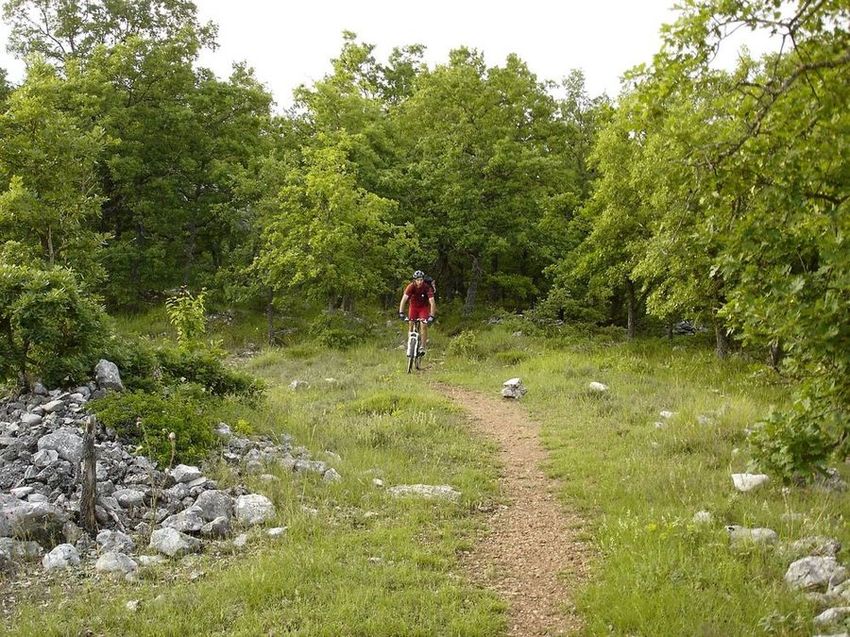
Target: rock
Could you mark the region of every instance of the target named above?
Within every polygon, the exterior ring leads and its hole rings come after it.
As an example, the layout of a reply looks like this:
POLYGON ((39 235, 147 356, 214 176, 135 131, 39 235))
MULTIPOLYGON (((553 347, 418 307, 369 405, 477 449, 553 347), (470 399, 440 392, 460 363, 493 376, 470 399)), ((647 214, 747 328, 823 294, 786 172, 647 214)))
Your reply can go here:
POLYGON ((199 495, 194 504, 194 508, 199 509, 199 515, 206 521, 211 521, 219 517, 231 518, 233 511, 233 502, 230 496, 225 492, 218 490, 209 490, 204 492, 199 495))
POLYGON ((713 521, 713 515, 708 511, 702 510, 695 513, 693 517, 693 522, 696 524, 711 524, 713 521))
POLYGON ((739 491, 746 492, 756 489, 769 481, 769 475, 761 474, 740 473, 742 474, 732 474, 732 479, 734 487, 739 491))
POLYGON ((274 505, 267 497, 257 494, 250 494, 237 497, 235 505, 235 515, 239 522, 246 525, 252 525, 261 524, 274 517, 275 513, 275 509, 274 505))
POLYGON ((226 441, 233 437, 232 431, 228 424, 224 422, 219 422, 215 429, 215 434, 221 439, 226 441))
POLYGON ((105 551, 110 552, 128 553, 132 551, 135 545, 133 539, 126 534, 120 531, 107 530, 103 530, 98 533, 96 540, 97 544, 101 546, 105 551))
POLYGON ((824 590, 831 586, 840 584, 847 579, 847 571, 834 557, 810 556, 795 561, 789 567, 784 577, 785 581, 794 588, 806 590, 824 590))
POLYGON ((201 547, 201 542, 197 539, 180 532, 173 528, 165 527, 154 531, 151 536, 150 547, 170 557, 180 556, 199 551, 201 547))
POLYGON ((48 391, 44 385, 40 382, 36 382, 33 386, 32 393, 36 395, 45 397, 48 396, 48 391))
POLYGON ((198 478, 202 477, 202 473, 198 467, 180 464, 171 470, 170 474, 177 483, 188 483, 198 479, 198 478))
POLYGON ((203 526, 200 531, 202 536, 212 538, 222 538, 228 536, 231 531, 230 521, 228 517, 221 516, 214 519, 203 526))
POLYGON ((49 414, 57 411, 64 406, 64 402, 61 400, 53 400, 41 406, 42 409, 45 414, 49 414))
POLYGON ((170 516, 162 521, 162 526, 172 528, 183 533, 199 532, 206 522, 200 513, 200 509, 193 506, 181 512, 170 516))
POLYGON ((136 613, 140 605, 140 600, 130 600, 126 602, 125 607, 129 612, 136 613))
POLYGON ((659 416, 662 418, 667 419, 671 419, 675 414, 674 412, 667 410, 663 410, 659 412, 659 416))
POLYGON ((324 482, 337 482, 342 480, 342 477, 335 469, 331 468, 324 473, 323 478, 324 482))
POLYGON ((37 446, 39 450, 47 449, 56 451, 59 457, 66 460, 74 465, 79 465, 83 452, 83 439, 77 434, 76 430, 68 428, 63 428, 46 435, 38 439, 37 446))
POLYGON ((99 388, 103 390, 110 390, 124 391, 124 387, 120 377, 120 373, 116 364, 102 358, 97 364, 95 368, 96 381, 99 388))
POLYGON ((840 474, 835 468, 830 468, 826 470, 826 475, 819 476, 815 481, 815 486, 823 491, 832 492, 837 492, 842 493, 848 490, 848 484, 842 479, 840 474))
POLYGON ((384 481, 378 478, 373 478, 372 481, 372 485, 376 487, 377 488, 383 488, 384 486, 384 481))
POLYGON ((520 378, 513 378, 503 382, 503 388, 501 391, 501 395, 505 398, 517 400, 527 393, 527 389, 524 387, 520 378))
POLYGON ((841 623, 850 616, 850 606, 845 606, 843 607, 835 607, 826 610, 814 618, 815 625, 824 626, 841 623))
POLYGON ((31 487, 20 487, 16 488, 10 489, 10 493, 14 496, 19 499, 24 499, 35 490, 31 487))
POLYGON ((34 466, 42 468, 49 466, 56 462, 59 458, 58 452, 52 449, 42 449, 33 454, 31 461, 34 466))
POLYGON ((588 384, 588 388, 590 391, 600 393, 608 391, 609 387, 601 382, 593 381, 588 384))
POLYGON ((437 499, 453 501, 457 501, 461 498, 461 493, 448 485, 436 485, 415 484, 411 485, 397 485, 390 488, 386 491, 395 497, 415 496, 427 499, 437 499))
POLYGON ((770 544, 774 543, 778 540, 778 536, 776 532, 767 528, 747 528, 736 525, 726 526, 730 539, 733 543, 748 542, 759 544, 770 544))
POLYGON ((37 541, 43 545, 54 546, 57 540, 63 537, 62 529, 67 519, 66 514, 56 506, 43 502, 23 502, 12 496, 8 496, 13 500, 9 503, 5 503, 0 499, 0 537, 12 537, 37 541))
POLYGON ((35 559, 41 558, 44 554, 44 549, 40 544, 30 541, 22 541, 4 537, 0 539, 0 553, 6 554, 6 556, 15 561, 35 559))
POLYGON ((244 548, 247 544, 248 540, 248 536, 245 532, 235 537, 232 543, 234 547, 239 548, 244 548))
POLYGON ((284 534, 288 527, 275 527, 267 530, 266 533, 269 537, 276 538, 284 534))
POLYGON ((100 556, 95 564, 95 570, 99 572, 123 575, 134 573, 138 570, 138 564, 128 556, 122 553, 113 551, 110 551, 100 556))
POLYGON ((146 567, 154 566, 159 565, 165 562, 165 558, 160 555, 141 555, 136 558, 139 565, 146 567))
POLYGON ((835 539, 822 536, 812 536, 797 540, 788 544, 785 548, 788 553, 795 556, 831 556, 835 557, 841 549, 841 543, 835 539))
POLYGON ((120 506, 125 509, 128 509, 142 506, 144 504, 145 496, 144 492, 134 489, 118 489, 111 494, 117 501, 120 506))
POLYGON ((28 413, 23 415, 22 415, 20 419, 23 424, 28 427, 34 427, 38 425, 42 422, 43 417, 41 415, 33 413, 28 413))
POLYGON ((68 568, 80 565, 80 557, 75 547, 69 544, 60 544, 43 557, 42 564, 45 570, 52 570, 57 569, 68 568))
POLYGON ((304 390, 309 388, 309 383, 303 380, 295 379, 289 385, 290 390, 295 391, 299 391, 304 390))

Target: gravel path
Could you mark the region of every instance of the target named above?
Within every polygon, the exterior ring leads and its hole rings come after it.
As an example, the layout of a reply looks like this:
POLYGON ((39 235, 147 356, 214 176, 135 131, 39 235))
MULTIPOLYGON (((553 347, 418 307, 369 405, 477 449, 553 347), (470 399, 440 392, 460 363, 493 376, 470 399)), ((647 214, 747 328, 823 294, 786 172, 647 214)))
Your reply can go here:
POLYGON ((507 503, 492 514, 487 534, 464 560, 474 580, 496 591, 509 605, 509 636, 549 636, 570 634, 578 630, 582 624, 573 609, 569 585, 584 578, 590 547, 577 539, 583 524, 581 518, 567 511, 554 494, 558 483, 546 477, 541 468, 547 457, 540 439, 540 425, 530 420, 521 406, 516 403, 441 384, 439 389, 468 412, 474 429, 498 444, 501 464, 500 490, 507 503))

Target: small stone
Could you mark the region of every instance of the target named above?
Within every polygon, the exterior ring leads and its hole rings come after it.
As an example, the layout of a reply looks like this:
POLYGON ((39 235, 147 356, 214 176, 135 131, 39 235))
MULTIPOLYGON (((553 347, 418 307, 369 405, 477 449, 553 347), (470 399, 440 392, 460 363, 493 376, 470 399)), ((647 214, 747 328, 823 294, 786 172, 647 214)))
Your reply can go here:
POLYGON ((80 557, 75 547, 69 544, 60 544, 43 557, 42 564, 45 570, 49 570, 69 568, 80 564, 80 557))
POLYGON ((659 412, 659 416, 662 418, 667 419, 671 419, 675 414, 674 412, 667 410, 663 410, 659 412))
POLYGON ((133 489, 117 489, 112 495, 117 501, 120 506, 125 509, 140 507, 144 504, 145 494, 144 492, 133 489))
POLYGON ((290 390, 295 391, 300 391, 309 388, 309 383, 302 380, 297 379, 292 381, 289 385, 290 390))
POLYGON ((229 517, 221 516, 214 519, 203 526, 200 531, 202 536, 212 538, 223 538, 230 534, 231 529, 229 517))
POLYGON ((789 567, 784 577, 785 581, 794 588, 806 590, 823 590, 842 583, 847 579, 847 570, 833 557, 809 556, 793 562, 789 567))
POLYGON ((273 503, 267 497, 257 494, 250 494, 237 497, 235 504, 235 513, 236 517, 242 524, 249 525, 261 524, 274 517, 275 513, 275 508, 273 503))
POLYGON ((23 424, 28 427, 33 427, 39 425, 42 421, 42 416, 38 414, 32 413, 28 413, 23 415, 22 415, 20 419, 23 424))
POLYGON ((138 564, 126 555, 119 552, 110 551, 102 555, 95 564, 95 571, 113 574, 127 575, 135 572, 138 568, 138 564))
POLYGON ((198 479, 198 478, 202 477, 202 473, 198 467, 181 464, 178 464, 170 473, 171 475, 177 483, 188 483, 198 479))
POLYGON ((511 378, 503 383, 503 387, 501 391, 502 397, 515 400, 518 400, 527 393, 527 389, 524 386, 520 378, 511 378))
POLYGON ((266 533, 269 537, 276 538, 284 534, 288 527, 275 527, 267 530, 266 533))
POLYGON ((437 499, 453 501, 457 501, 461 498, 461 493, 448 485, 436 485, 414 484, 412 485, 399 485, 391 487, 387 490, 392 496, 397 497, 415 496, 427 499, 437 499))
POLYGON ((599 393, 608 392, 609 387, 601 382, 593 381, 588 384, 588 390, 599 393))
POLYGON ((814 618, 814 623, 819 626, 823 626, 840 623, 850 616, 850 606, 846 606, 842 607, 835 607, 826 610, 814 618))
POLYGON ((120 373, 116 364, 102 358, 97 364, 95 368, 96 381, 101 390, 113 389, 111 390, 123 391, 124 387, 120 377, 120 373))
POLYGON ((165 562, 165 558, 160 555, 141 555, 136 558, 139 565, 146 567, 154 566, 159 565, 165 562))
POLYGON ((711 524, 713 521, 713 515, 708 511, 702 510, 695 513, 693 517, 693 522, 696 524, 702 524, 700 525, 711 524))
POLYGON ((335 469, 331 468, 324 473, 323 478, 324 482, 338 482, 342 480, 342 477, 335 469))
POLYGON ((10 493, 16 497, 20 499, 24 499, 34 491, 33 487, 20 487, 16 488, 10 489, 10 493))
POLYGON ((54 400, 42 405, 43 413, 49 414, 57 411, 64 406, 64 402, 61 400, 54 400))
POLYGON ((778 534, 773 530, 766 528, 747 528, 736 525, 732 525, 726 527, 731 539, 733 543, 750 542, 756 544, 770 544, 775 543, 778 539, 778 534))
POLYGON ((373 478, 372 481, 372 485, 376 487, 377 488, 383 488, 384 486, 384 481, 378 478, 373 478))
POLYGON ((233 546, 237 548, 244 548, 248 541, 248 536, 245 532, 233 539, 233 546))
POLYGON ((172 528, 166 527, 154 531, 151 536, 150 547, 170 557, 183 555, 200 550, 201 546, 201 542, 197 539, 180 532, 172 528))
POLYGON ((743 473, 741 474, 732 474, 733 485, 738 491, 747 492, 755 489, 765 484, 769 481, 769 476, 762 474, 757 474, 743 473))
POLYGON ((129 612, 136 613, 139 608, 140 604, 140 600, 130 600, 126 602, 125 607, 129 612))
POLYGON ((106 552, 130 553, 134 548, 135 544, 131 537, 121 531, 107 530, 101 530, 96 537, 96 541, 106 552))

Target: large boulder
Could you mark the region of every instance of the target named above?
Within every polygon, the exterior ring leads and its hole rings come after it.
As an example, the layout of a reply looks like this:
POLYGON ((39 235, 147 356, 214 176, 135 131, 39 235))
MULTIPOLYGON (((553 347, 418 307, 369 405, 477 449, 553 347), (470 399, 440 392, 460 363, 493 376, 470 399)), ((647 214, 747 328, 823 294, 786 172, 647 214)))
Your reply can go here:
POLYGON ((52 450, 56 451, 59 457, 71 463, 76 466, 80 463, 83 453, 84 444, 82 438, 75 429, 67 428, 62 428, 43 436, 37 441, 37 446, 39 450, 52 450))
POLYGON ((274 505, 267 497, 257 494, 249 494, 237 497, 235 505, 235 514, 238 521, 245 525, 254 525, 261 524, 273 518, 275 514, 275 509, 274 505))
POLYGON ((101 389, 123 391, 124 387, 117 365, 105 359, 101 359, 97 364, 95 368, 96 380, 97 384, 101 389))

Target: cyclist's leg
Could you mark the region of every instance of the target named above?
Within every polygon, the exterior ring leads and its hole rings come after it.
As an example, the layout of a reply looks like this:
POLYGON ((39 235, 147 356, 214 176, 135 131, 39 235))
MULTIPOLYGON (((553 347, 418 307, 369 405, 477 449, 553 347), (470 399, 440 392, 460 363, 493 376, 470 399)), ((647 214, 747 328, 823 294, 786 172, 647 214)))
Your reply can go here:
POLYGON ((420 349, 425 350, 428 344, 428 325, 424 322, 420 322, 420 336, 421 340, 420 349))

